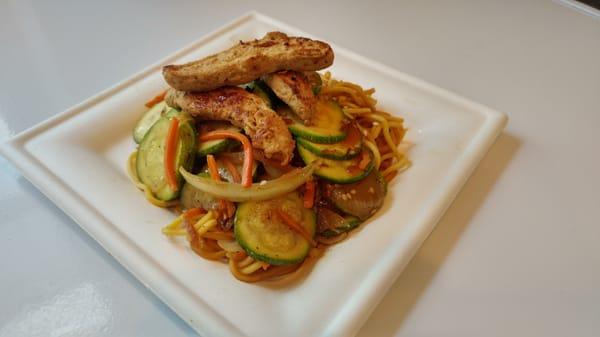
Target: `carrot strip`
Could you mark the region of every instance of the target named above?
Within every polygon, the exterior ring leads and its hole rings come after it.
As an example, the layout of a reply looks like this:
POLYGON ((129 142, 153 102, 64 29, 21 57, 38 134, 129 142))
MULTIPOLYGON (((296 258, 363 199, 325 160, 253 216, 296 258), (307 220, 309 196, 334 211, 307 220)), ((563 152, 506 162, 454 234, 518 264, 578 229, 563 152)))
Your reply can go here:
MULTIPOLYGON (((209 173, 211 177, 212 180, 217 181, 221 181, 221 179, 218 173, 218 169, 217 166, 215 159, 213 155, 209 154, 208 156, 207 154, 207 162, 209 173)), ((227 213, 228 213, 226 200, 220 198, 219 203, 219 207, 222 212, 227 213)))
POLYGON ((178 140, 179 118, 173 118, 170 124, 167 135, 166 140, 164 156, 164 163, 165 175, 167 182, 171 189, 175 191, 178 189, 178 185, 175 167, 175 158, 178 144, 178 140))
MULTIPOLYGON (((214 156, 209 154, 207 157, 207 161, 210 177, 215 181, 222 181, 219 175, 217 165, 214 156)), ((233 216, 235 211, 234 207, 232 203, 224 199, 219 199, 219 208, 228 219, 233 216)))
POLYGON ((223 163, 232 176, 233 179, 235 183, 241 183, 241 177, 238 171, 234 165, 227 157, 224 156, 220 158, 223 163))
POLYGON ((189 222, 194 218, 198 216, 206 213, 206 211, 204 209, 200 208, 191 208, 183 213, 183 216, 185 220, 189 222))
POLYGON ((210 175, 212 180, 217 181, 221 181, 221 179, 218 173, 218 170, 217 165, 215 159, 213 155, 209 154, 208 156, 207 154, 207 161, 209 172, 210 175))
POLYGON ((200 141, 204 141, 227 138, 231 138, 237 140, 242 143, 244 151, 244 159, 243 168, 242 185, 245 187, 250 187, 252 184, 253 154, 253 150, 252 145, 248 138, 242 134, 238 132, 229 131, 225 130, 215 130, 202 135, 199 138, 200 141))
POLYGON ((306 182, 305 187, 305 191, 304 195, 303 204, 304 208, 312 208, 314 204, 315 194, 315 184, 314 180, 310 180, 306 182))
POLYGON ((285 212, 279 209, 276 209, 276 213, 285 224, 293 231, 301 235, 305 239, 313 246, 316 246, 316 242, 314 241, 312 237, 305 229, 302 225, 298 223, 291 217, 285 212))
POLYGON ((155 105, 163 101, 166 95, 166 90, 161 93, 145 103, 145 106, 149 108, 151 108, 155 105))
POLYGON ((371 160, 370 156, 365 152, 363 151, 361 159, 359 163, 358 162, 358 167, 362 170, 364 170, 370 162, 371 160))

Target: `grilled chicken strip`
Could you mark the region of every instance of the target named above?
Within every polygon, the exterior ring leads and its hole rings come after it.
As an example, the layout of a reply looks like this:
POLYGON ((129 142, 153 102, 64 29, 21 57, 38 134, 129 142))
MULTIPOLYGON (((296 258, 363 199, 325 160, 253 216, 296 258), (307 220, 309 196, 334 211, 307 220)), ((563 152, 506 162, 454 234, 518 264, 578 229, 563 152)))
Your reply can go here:
POLYGON ((295 71, 279 71, 279 72, 268 74, 262 77, 265 82, 281 100, 287 104, 306 124, 310 124, 311 119, 316 103, 316 99, 312 90, 312 87, 307 77, 302 73, 295 71))
POLYGON ((285 123, 274 111, 269 108, 261 98, 239 87, 228 86, 204 92, 185 92, 172 89, 168 90, 165 99, 168 105, 179 108, 200 119, 215 120, 225 120, 243 129, 250 138, 254 148, 262 150, 267 158, 277 160, 286 165, 292 158, 295 144, 285 123))
POLYGON ((240 43, 220 53, 182 65, 168 65, 163 68, 163 75, 167 83, 173 88, 184 91, 206 91, 228 85, 238 85, 247 83, 265 74, 282 70, 312 71, 326 68, 333 63, 334 54, 330 46, 323 42, 300 37, 289 37, 285 34, 280 32, 270 32, 261 39, 240 43))

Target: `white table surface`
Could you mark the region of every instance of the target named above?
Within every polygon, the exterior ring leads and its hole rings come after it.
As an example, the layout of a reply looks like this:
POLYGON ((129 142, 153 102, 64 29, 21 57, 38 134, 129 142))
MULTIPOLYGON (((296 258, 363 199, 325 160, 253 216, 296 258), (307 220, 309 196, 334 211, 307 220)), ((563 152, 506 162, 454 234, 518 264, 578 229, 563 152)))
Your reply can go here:
MULTIPOLYGON (((58 113, 139 70, 253 8, 398 69, 508 114, 509 124, 438 225, 363 328, 358 336, 600 336, 600 86, 600 17, 582 13, 552 1, 402 1, 381 3, 330 1, 299 1, 287 4, 262 1, 213 1, 203 2, 165 1, 132 2, 124 1, 1 1, 0 5, 0 141, 58 113)), ((192 330, 0 156, 0 337, 35 336, 195 336, 192 330)))

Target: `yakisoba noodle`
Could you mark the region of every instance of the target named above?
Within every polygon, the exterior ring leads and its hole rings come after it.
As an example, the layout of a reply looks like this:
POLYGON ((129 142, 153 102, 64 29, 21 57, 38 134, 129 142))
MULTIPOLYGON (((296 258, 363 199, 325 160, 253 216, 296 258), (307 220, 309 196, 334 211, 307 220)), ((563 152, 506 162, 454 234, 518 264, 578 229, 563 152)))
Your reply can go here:
POLYGON ((341 105, 345 114, 348 118, 356 120, 358 127, 366 138, 364 144, 373 151, 375 158, 375 167, 380 170, 385 179, 389 182, 400 172, 409 167, 411 163, 408 159, 398 148, 403 139, 406 132, 402 118, 397 117, 376 108, 377 100, 372 97, 375 92, 374 88, 366 90, 354 83, 333 79, 327 71, 322 77, 323 84, 320 94, 336 101, 341 105))
MULTIPOLYGON (((140 181, 136 168, 136 160, 137 150, 130 155, 127 165, 128 172, 134 184, 143 191, 148 201, 157 206, 175 209, 179 214, 176 219, 162 229, 162 233, 169 238, 185 238, 189 243, 191 248, 198 255, 208 260, 226 261, 233 276, 243 282, 256 282, 275 279, 282 282, 290 281, 311 268, 327 247, 344 240, 348 237, 348 231, 333 237, 316 236, 316 246, 311 249, 308 256, 301 263, 286 265, 273 265, 250 257, 237 242, 232 227, 226 228, 219 225, 219 220, 223 215, 224 209, 204 211, 199 208, 188 209, 183 213, 179 211, 179 201, 166 202, 156 198, 147 186, 140 181)), ((396 174, 410 166, 410 162, 398 148, 406 132, 402 120, 376 108, 377 101, 373 98, 374 89, 365 90, 357 85, 349 82, 334 80, 328 71, 322 77, 322 87, 320 95, 334 100, 339 103, 347 117, 354 120, 364 137, 363 144, 374 153, 374 167, 379 170, 387 181, 393 180, 396 174)), ((241 179, 239 173, 231 162, 225 159, 224 163, 235 181, 239 183, 241 179)))

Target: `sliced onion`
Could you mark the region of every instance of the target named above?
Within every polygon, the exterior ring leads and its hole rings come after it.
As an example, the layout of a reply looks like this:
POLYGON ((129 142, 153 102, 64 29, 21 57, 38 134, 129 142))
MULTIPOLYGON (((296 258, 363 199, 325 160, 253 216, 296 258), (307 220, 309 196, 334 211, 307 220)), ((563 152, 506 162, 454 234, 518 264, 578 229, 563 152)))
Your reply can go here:
POLYGON ((259 183, 255 183, 250 187, 246 188, 239 184, 224 182, 218 182, 206 177, 195 175, 189 172, 182 167, 180 168, 180 172, 186 181, 195 188, 210 194, 216 197, 236 202, 255 201, 268 200, 293 191, 310 179, 315 167, 315 162, 301 169, 291 171, 276 179, 259 183))

